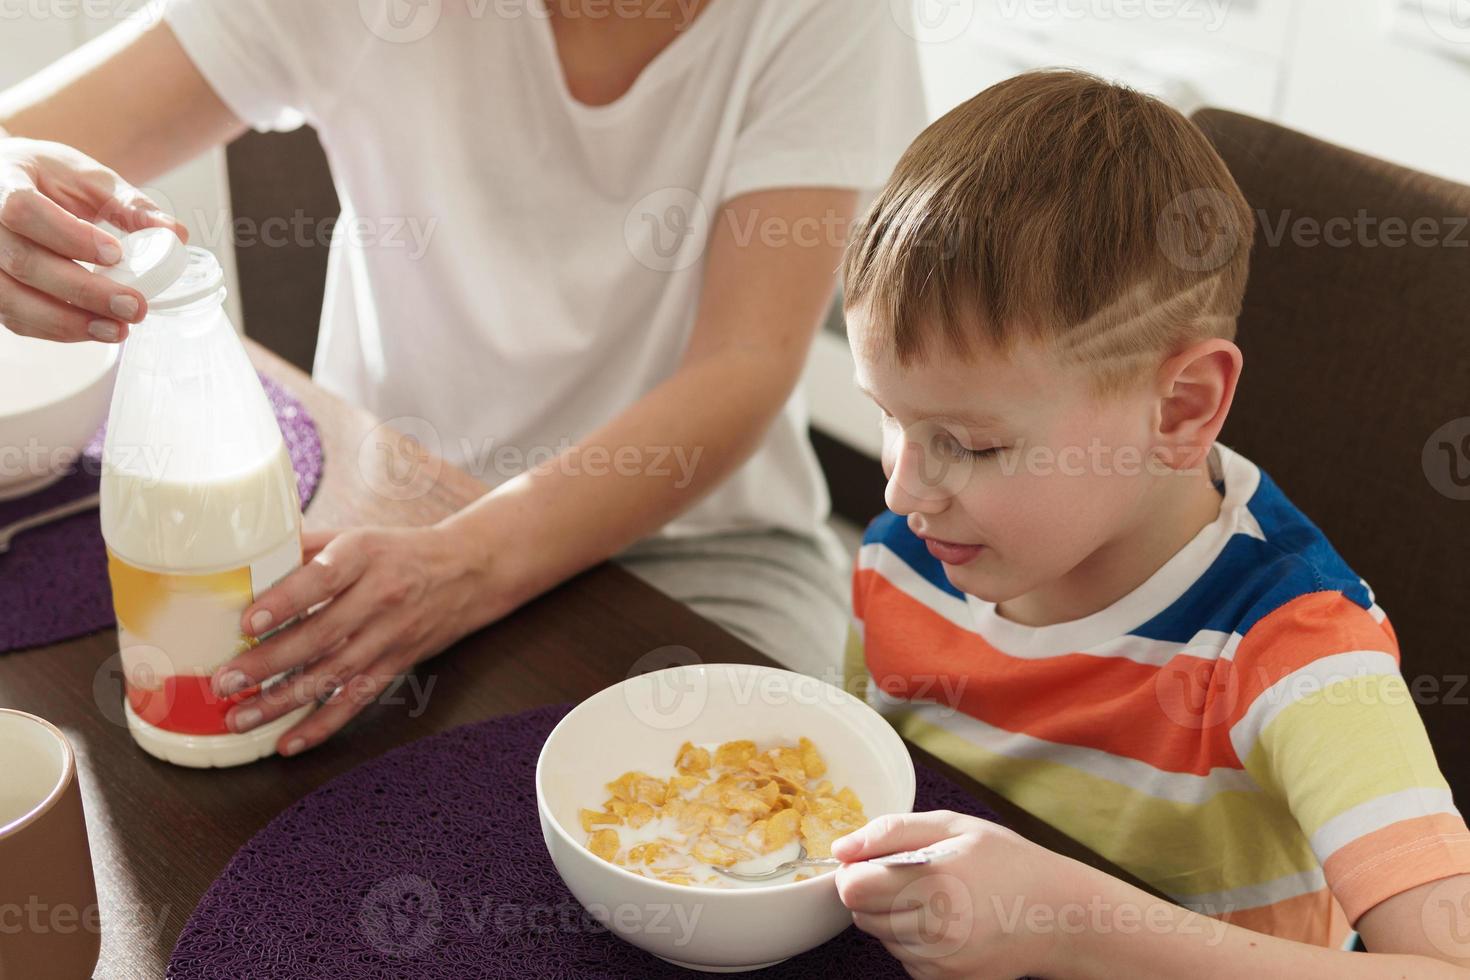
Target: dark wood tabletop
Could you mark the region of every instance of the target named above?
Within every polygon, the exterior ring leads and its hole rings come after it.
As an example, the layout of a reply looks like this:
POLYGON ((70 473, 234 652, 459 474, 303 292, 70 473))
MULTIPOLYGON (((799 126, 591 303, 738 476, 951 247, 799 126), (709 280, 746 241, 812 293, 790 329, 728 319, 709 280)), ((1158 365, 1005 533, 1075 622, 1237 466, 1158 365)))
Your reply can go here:
MULTIPOLYGON (((294 759, 274 757, 227 772, 181 768, 156 760, 132 744, 121 714, 122 686, 115 631, 104 631, 52 646, 0 655, 0 706, 28 711, 52 721, 64 731, 75 748, 103 921, 102 953, 96 976, 102 980, 153 980, 163 977, 173 945, 196 903, 236 850, 283 809, 327 780, 398 745, 460 725, 548 704, 580 700, 627 677, 644 655, 663 647, 686 647, 705 662, 773 663, 749 646, 616 566, 603 564, 491 626, 468 636, 417 669, 418 686, 388 693, 326 743, 294 759), (428 689, 428 698, 408 696, 428 689)), ((317 420, 326 455, 323 482, 305 514, 309 529, 366 525, 421 526, 433 523, 484 493, 486 486, 456 467, 435 461, 422 493, 386 495, 376 492, 394 459, 377 451, 361 452, 366 439, 381 441, 384 431, 376 418, 315 386, 307 375, 252 341, 245 342, 258 368, 285 384, 317 420)), ((1055 850, 1134 880, 1075 842, 915 747, 915 759, 943 771, 996 811, 1012 828, 1055 850)))

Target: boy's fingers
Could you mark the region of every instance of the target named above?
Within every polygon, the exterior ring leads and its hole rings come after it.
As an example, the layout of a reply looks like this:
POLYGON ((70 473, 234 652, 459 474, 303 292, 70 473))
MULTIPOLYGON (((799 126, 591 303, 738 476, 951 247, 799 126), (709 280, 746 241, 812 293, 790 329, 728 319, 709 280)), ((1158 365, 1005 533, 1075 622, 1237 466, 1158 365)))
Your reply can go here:
POLYGON ((897 852, 919 849, 953 836, 951 824, 959 815, 951 811, 928 811, 919 813, 889 814, 876 818, 860 829, 833 841, 831 848, 832 856, 844 862, 853 862, 897 852))

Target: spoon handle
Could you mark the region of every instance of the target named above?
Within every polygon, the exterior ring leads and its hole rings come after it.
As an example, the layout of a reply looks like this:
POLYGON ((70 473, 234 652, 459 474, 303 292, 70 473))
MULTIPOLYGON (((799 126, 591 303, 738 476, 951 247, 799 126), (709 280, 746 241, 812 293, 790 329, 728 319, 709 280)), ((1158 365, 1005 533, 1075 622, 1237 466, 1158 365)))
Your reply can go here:
POLYGON ((100 501, 100 494, 92 494, 26 518, 0 529, 0 553, 7 551, 13 538, 20 533, 65 517, 97 507, 100 501))

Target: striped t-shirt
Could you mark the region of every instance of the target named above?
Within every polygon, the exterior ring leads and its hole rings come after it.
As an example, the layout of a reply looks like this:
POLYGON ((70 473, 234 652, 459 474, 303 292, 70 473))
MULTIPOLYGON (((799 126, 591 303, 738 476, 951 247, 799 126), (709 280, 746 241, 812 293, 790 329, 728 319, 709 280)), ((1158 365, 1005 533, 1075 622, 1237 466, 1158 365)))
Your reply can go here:
POLYGON ((1401 891, 1470 869, 1470 836, 1437 764, 1400 667, 1395 634, 1369 588, 1258 466, 1219 445, 1210 460, 1223 501, 1220 515, 1143 584, 1113 605, 1077 621, 1032 628, 1002 618, 993 604, 957 590, 900 515, 885 513, 867 529, 854 582, 855 627, 846 660, 847 688, 858 690, 904 735, 1182 904, 1257 931, 1340 948, 1360 914, 1401 891))

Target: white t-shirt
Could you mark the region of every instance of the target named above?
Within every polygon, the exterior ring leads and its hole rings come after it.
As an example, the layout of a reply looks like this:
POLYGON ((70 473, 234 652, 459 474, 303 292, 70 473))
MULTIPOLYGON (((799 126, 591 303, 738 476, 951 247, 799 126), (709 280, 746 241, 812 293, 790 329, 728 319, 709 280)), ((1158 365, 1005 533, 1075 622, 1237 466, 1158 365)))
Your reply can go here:
MULTIPOLYGON (((169 0, 166 19, 206 79, 236 114, 258 130, 287 130, 307 121, 319 131, 344 210, 332 248, 314 376, 324 387, 430 440, 430 448, 493 485, 564 448, 608 421, 672 374, 689 340, 701 292, 708 229, 724 201, 770 187, 878 187, 925 120, 915 43, 891 4, 872 0, 715 0, 651 63, 624 98, 602 108, 576 102, 567 90, 543 0, 169 0)), ((691 534, 750 527, 783 527, 809 534, 829 512, 825 487, 808 440, 806 407, 799 393, 791 399, 752 460, 665 532, 691 534)), ((652 7, 687 20, 685 0, 663 0, 652 7)))

